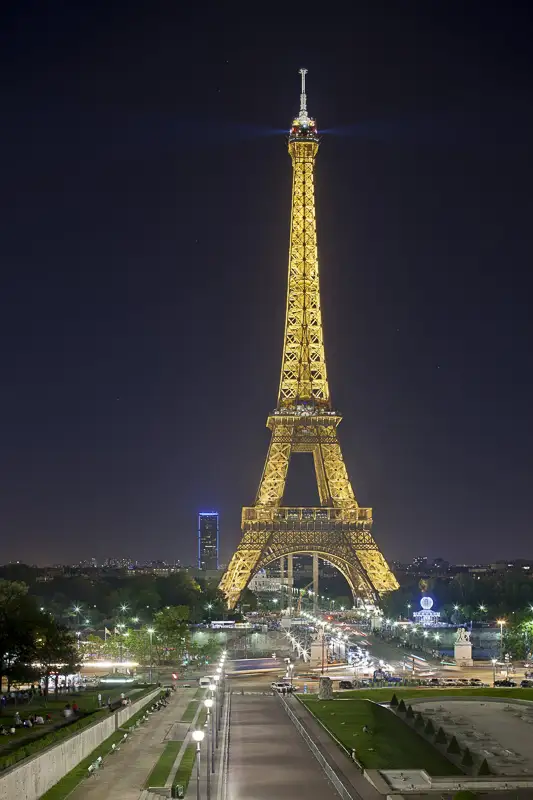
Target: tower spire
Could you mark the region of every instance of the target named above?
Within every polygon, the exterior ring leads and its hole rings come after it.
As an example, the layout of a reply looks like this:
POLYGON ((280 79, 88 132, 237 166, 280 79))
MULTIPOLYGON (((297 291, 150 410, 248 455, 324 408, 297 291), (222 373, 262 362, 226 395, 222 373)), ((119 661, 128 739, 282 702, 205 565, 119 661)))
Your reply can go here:
POLYGON ((300 115, 304 114, 307 115, 307 100, 305 82, 305 77, 308 71, 306 68, 302 68, 298 71, 301 76, 301 83, 300 106, 300 115))

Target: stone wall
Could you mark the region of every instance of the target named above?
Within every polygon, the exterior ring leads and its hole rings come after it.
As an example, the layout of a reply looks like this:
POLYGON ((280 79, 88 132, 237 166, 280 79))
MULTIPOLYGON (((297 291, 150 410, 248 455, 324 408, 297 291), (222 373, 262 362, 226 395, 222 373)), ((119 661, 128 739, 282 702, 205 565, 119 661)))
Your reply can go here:
POLYGON ((62 741, 0 773, 0 800, 37 800, 63 777, 117 730, 128 719, 159 694, 159 688, 128 706, 62 741))

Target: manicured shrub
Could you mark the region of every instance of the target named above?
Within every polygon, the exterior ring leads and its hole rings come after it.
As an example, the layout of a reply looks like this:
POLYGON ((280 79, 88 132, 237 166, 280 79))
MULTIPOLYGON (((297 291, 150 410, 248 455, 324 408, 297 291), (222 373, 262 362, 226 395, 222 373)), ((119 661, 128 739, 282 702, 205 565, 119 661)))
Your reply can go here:
POLYGON ((406 718, 411 719, 415 718, 414 717, 414 713, 412 708, 412 704, 407 707, 406 718))
POLYGON ((406 713, 406 707, 405 703, 403 699, 401 699, 396 710, 401 713, 406 713))
POLYGON ((468 747, 466 747, 461 761, 462 765, 468 767, 473 766, 473 759, 470 751, 468 747))
POLYGON ((486 757, 481 763, 478 770, 478 775, 490 775, 491 771, 488 763, 486 757))
POLYGON ((414 724, 416 728, 419 728, 424 726, 424 719, 421 713, 417 712, 415 716, 415 720, 414 724))
POLYGON ((445 733, 442 727, 439 727, 435 740, 436 744, 446 744, 447 740, 446 734, 445 733))
POLYGON ((426 734, 430 735, 435 733, 435 730, 432 722, 429 718, 424 729, 426 734))
POLYGON ((390 702, 390 706, 393 707, 397 707, 398 705, 398 700, 396 694, 393 694, 392 698, 390 702))
POLYGON ((452 736, 452 737, 448 746, 447 750, 450 754, 454 754, 459 755, 461 752, 458 742, 455 736, 452 736))

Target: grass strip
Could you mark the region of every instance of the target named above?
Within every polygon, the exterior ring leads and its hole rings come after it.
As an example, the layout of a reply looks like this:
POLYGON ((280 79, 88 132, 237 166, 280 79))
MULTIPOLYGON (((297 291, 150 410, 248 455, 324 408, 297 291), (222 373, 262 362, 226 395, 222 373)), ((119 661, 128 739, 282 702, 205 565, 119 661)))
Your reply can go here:
POLYGON ((449 761, 431 745, 392 712, 376 704, 363 700, 352 700, 344 702, 326 702, 306 697, 301 699, 304 704, 349 751, 355 750, 358 761, 367 769, 425 769, 430 775, 462 775, 461 770, 449 761), (370 733, 363 732, 363 726, 369 727, 370 733))
POLYGON ((195 715, 198 708, 198 701, 192 699, 188 704, 180 721, 189 723, 193 721, 195 715))
POLYGON ((173 788, 179 785, 183 785, 185 795, 196 759, 196 744, 188 744, 184 752, 182 758, 174 779, 173 788))
POLYGON ((167 779, 181 747, 182 741, 169 741, 166 745, 162 753, 145 783, 145 788, 154 787, 164 787, 167 779))
POLYGON ((198 700, 202 698, 206 690, 205 687, 202 687, 198 688, 195 694, 194 698, 198 700))

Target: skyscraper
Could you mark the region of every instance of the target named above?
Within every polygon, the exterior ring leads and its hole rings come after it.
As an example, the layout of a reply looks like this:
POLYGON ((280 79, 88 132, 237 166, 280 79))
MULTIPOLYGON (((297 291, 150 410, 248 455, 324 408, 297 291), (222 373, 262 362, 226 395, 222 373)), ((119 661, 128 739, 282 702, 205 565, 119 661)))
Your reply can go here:
POLYGON ((219 516, 218 512, 200 512, 198 516, 198 568, 202 570, 218 570, 219 529, 219 516))

